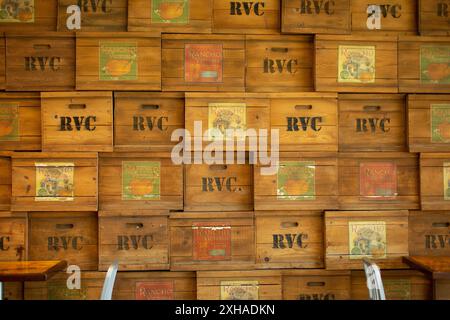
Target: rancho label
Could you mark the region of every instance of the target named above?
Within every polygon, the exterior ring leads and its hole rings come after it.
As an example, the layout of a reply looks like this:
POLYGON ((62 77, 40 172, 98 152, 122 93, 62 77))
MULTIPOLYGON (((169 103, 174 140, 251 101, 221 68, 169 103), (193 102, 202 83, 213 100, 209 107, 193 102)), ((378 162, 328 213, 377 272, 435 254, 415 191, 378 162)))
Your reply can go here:
POLYGON ((155 23, 174 24, 185 24, 189 23, 189 0, 151 0, 151 22, 157 24, 155 23))
POLYGON ((185 82, 196 83, 221 83, 223 80, 223 48, 221 44, 185 44, 185 82))
POLYGON ((365 257, 367 257, 379 259, 386 258, 387 241, 386 240, 386 225, 385 221, 349 221, 349 259, 359 259, 365 257))
POLYGON ((450 104, 435 104, 431 106, 431 120, 430 118, 431 126, 431 142, 436 143, 450 143, 450 104))
POLYGON ((193 260, 203 261, 231 260, 231 226, 224 224, 216 223, 212 224, 208 223, 194 223, 192 227, 193 237, 193 260))
POLYGON ((345 83, 375 83, 375 46, 346 46, 342 45, 338 47, 338 82, 345 83))
POLYGON ((397 190, 397 167, 395 163, 389 162, 362 162, 360 165, 360 196, 374 200, 380 199, 381 200, 386 200, 393 199, 398 195, 397 190))
POLYGON ((245 132, 247 128, 246 111, 246 103, 208 103, 208 140, 213 141, 234 141, 235 135, 238 140, 245 140, 245 132))
POLYGON ((435 45, 431 46, 427 45, 420 46, 420 82, 423 84, 450 84, 450 46, 439 46, 435 45))
POLYGON ((17 104, 8 104, 2 103, 4 104, 0 104, 0 141, 19 141, 19 108, 17 104))
POLYGON ((0 7, 0 23, 31 23, 35 22, 35 7, 34 0, 6 0, 1 2, 0 7))
POLYGON ((449 200, 450 202, 450 162, 446 162, 443 164, 443 168, 444 186, 444 200, 449 200))
POLYGON ((247 281, 244 280, 240 281, 220 281, 220 300, 259 300, 259 281, 247 281))
POLYGON ((99 80, 108 81, 123 81, 138 80, 138 49, 136 43, 123 43, 99 42, 99 80))
POLYGON ((174 281, 145 281, 143 282, 137 282, 135 288, 135 296, 136 300, 174 300, 174 281))
POLYGON ((161 163, 157 161, 122 161, 122 200, 160 200, 160 187, 161 163))
POLYGON ((277 173, 277 200, 315 200, 315 161, 281 161, 277 173))
POLYGON ((411 281, 408 279, 383 279, 383 283, 386 293, 386 298, 390 300, 411 300, 411 281))
POLYGON ((35 201, 74 201, 74 163, 35 163, 36 175, 36 192, 35 201))

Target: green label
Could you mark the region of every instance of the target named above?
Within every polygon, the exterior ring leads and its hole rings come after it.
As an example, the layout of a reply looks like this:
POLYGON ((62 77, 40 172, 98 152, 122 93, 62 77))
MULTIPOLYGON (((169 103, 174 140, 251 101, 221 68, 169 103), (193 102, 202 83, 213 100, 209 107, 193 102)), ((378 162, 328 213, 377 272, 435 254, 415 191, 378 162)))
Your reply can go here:
POLYGON ((151 19, 152 23, 183 24, 189 23, 189 0, 152 0, 151 19))
POLYGON ((277 200, 315 200, 315 161, 287 161, 285 162, 281 161, 278 169, 277 178, 277 200))
POLYGON ((74 289, 68 289, 66 283, 56 283, 54 284, 48 284, 48 289, 47 293, 48 297, 47 296, 48 300, 86 300, 87 298, 87 292, 86 288, 74 289))
POLYGON ((152 161, 122 161, 122 200, 160 200, 160 162, 152 161))
POLYGON ((19 109, 17 104, 0 104, 0 141, 19 141, 19 109))
POLYGON ((35 20, 35 9, 34 0, 4 0, 0 2, 0 23, 33 23, 35 20))
POLYGON ((111 81, 138 80, 138 60, 137 62, 138 51, 136 43, 107 43, 101 42, 99 46, 99 80, 111 81))
POLYGON ((389 300, 411 300, 411 281, 408 279, 384 279, 383 282, 386 293, 386 298, 389 300))
POLYGON ((431 141, 438 143, 450 143, 450 104, 438 104, 436 105, 431 105, 431 141))
POLYGON ((421 46, 420 51, 420 80, 422 84, 450 84, 450 46, 421 46))

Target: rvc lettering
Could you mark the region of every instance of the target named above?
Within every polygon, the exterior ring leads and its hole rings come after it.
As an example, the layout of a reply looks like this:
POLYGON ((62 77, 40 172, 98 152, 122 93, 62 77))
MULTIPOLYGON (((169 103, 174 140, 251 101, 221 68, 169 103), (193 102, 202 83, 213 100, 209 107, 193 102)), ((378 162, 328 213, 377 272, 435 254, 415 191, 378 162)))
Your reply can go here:
POLYGON ((48 237, 48 251, 59 251, 60 249, 67 250, 71 249, 79 251, 84 247, 82 247, 83 237, 81 236, 51 236, 53 237, 48 237))
POLYGON ((78 0, 78 5, 83 12, 92 12, 94 13, 99 12, 106 13, 110 13, 111 11, 110 5, 112 5, 112 0, 78 0))
POLYGON ((425 245, 426 249, 441 249, 450 248, 450 238, 448 235, 442 234, 438 234, 440 235, 425 235, 425 245))
POLYGON ((308 236, 309 235, 301 233, 299 234, 273 234, 273 249, 280 249, 293 248, 295 244, 298 248, 305 248, 308 246, 303 243, 303 240, 307 240, 308 236))
POLYGON ((11 248, 10 247, 8 244, 10 241, 10 237, 8 236, 1 236, 0 239, 0 250, 3 251, 7 251, 11 248))
POLYGON ((299 296, 299 300, 335 300, 335 295, 331 293, 324 294, 320 293, 318 294, 300 294, 299 296))
POLYGON ((263 2, 230 2, 230 15, 245 15, 249 16, 249 15, 253 14, 257 16, 262 16, 264 15, 264 11, 265 3, 263 2))
POLYGON ((131 248, 137 250, 141 248, 143 248, 147 250, 152 248, 153 247, 152 243, 153 239, 153 235, 143 235, 145 236, 137 235, 118 235, 118 241, 117 246, 118 250, 130 250, 131 248))
POLYGON ((437 16, 440 17, 448 17, 449 15, 448 16, 449 7, 449 3, 439 2, 441 3, 437 3, 437 16))
POLYGON ((375 118, 357 118, 356 121, 356 132, 361 132, 365 133, 370 131, 372 133, 381 132, 385 133, 390 131, 390 128, 388 126, 390 123, 390 118, 381 118, 383 119, 375 118))
POLYGON ((321 126, 322 121, 323 121, 322 117, 287 117, 287 131, 307 131, 308 128, 310 128, 314 131, 320 131, 322 127, 321 126))
POLYGON ((145 131, 148 127, 148 130, 153 131, 154 127, 161 131, 167 131, 168 127, 163 124, 168 122, 168 117, 149 117, 137 116, 133 116, 133 130, 136 131, 145 131))
POLYGON ((372 10, 368 10, 368 18, 369 18, 378 13, 381 13, 381 16, 385 18, 389 15, 393 17, 394 18, 400 18, 401 16, 401 12, 402 6, 399 4, 392 5, 386 4, 382 4, 384 5, 371 5, 373 9, 372 10), (379 8, 379 12, 377 9, 375 8, 379 8))
POLYGON ((62 58, 60 57, 36 56, 38 57, 32 56, 28 56, 30 57, 25 57, 25 70, 28 71, 47 71, 45 70, 57 71, 60 69, 60 65, 62 58))
POLYGON ((298 60, 296 59, 275 59, 265 58, 264 61, 264 73, 270 73, 268 74, 279 73, 286 73, 295 74, 297 71, 298 60))
POLYGON ((300 14, 321 14, 319 13, 324 12, 328 15, 333 15, 334 11, 335 1, 313 0, 301 0, 300 3, 300 14))
POLYGON ((237 181, 237 177, 202 177, 202 191, 205 192, 224 191, 231 192, 240 191, 240 189, 233 187, 233 183, 237 181))
MULTIPOLYGON (((88 131, 94 131, 96 130, 96 126, 95 124, 96 120, 96 116, 86 116, 88 117, 80 116, 82 117, 76 116, 61 116, 60 119, 60 131, 80 131, 84 129, 88 131)), ((56 119, 59 116, 55 116, 56 119)))

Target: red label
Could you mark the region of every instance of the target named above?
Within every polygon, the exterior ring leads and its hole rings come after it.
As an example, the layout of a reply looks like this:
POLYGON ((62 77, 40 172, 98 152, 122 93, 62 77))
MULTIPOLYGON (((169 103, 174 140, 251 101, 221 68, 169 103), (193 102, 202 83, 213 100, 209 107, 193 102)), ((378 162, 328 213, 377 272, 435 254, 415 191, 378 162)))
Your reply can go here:
POLYGON ((394 199, 397 195, 397 168, 395 163, 387 162, 369 162, 360 164, 360 195, 369 198, 385 200, 386 199, 394 199))
POLYGON ((231 260, 231 226, 218 224, 197 223, 192 226, 193 230, 193 256, 194 260, 231 260))
POLYGON ((185 44, 185 82, 202 83, 221 83, 223 80, 223 53, 221 44, 185 44))
POLYGON ((136 285, 135 296, 136 294, 136 300, 173 300, 174 285, 173 281, 160 281, 158 282, 137 282, 136 285))

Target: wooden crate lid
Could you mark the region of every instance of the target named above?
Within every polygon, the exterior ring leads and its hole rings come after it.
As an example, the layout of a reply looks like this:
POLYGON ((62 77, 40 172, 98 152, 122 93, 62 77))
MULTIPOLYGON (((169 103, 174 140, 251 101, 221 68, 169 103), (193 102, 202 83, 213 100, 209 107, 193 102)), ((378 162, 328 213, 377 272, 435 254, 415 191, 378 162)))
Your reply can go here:
POLYGON ((302 270, 282 270, 281 272, 282 276, 318 276, 322 277, 331 276, 350 276, 352 272, 348 271, 335 271, 319 269, 306 269, 302 270))
POLYGON ((420 153, 420 159, 449 159, 450 161, 450 153, 420 153))
POLYGON ((29 212, 28 215, 30 219, 35 218, 57 219, 64 218, 84 218, 97 217, 97 212, 91 211, 79 211, 81 212, 73 211, 62 212, 64 211, 57 212, 59 211, 53 212, 45 212, 41 211, 39 212, 29 212))
POLYGON ((344 218, 344 219, 349 218, 362 219, 366 218, 381 219, 385 217, 406 217, 410 216, 408 210, 388 210, 384 211, 380 210, 374 211, 325 211, 325 219, 329 219, 331 218, 335 219, 344 218))
POLYGON ((121 272, 119 271, 117 275, 117 280, 126 279, 146 280, 149 279, 156 279, 179 278, 191 278, 195 279, 196 277, 195 272, 184 272, 164 271, 160 271, 138 272, 121 272))
POLYGON ((28 214, 27 212, 18 212, 4 211, 0 211, 0 218, 27 218, 28 214))
MULTIPOLYGON (((106 158, 144 158, 148 159, 149 158, 159 158, 170 159, 171 157, 171 153, 170 151, 166 152, 160 151, 151 151, 147 152, 101 152, 97 155, 99 155, 99 159, 106 158)), ((174 166, 177 164, 173 164, 174 166)))
POLYGON ((10 151, 0 151, 0 157, 12 157, 14 154, 14 152, 10 151))
POLYGON ((321 211, 303 211, 305 210, 299 211, 301 210, 295 211, 291 210, 285 211, 278 211, 269 210, 265 211, 255 211, 254 213, 256 218, 259 217, 279 217, 289 219, 290 217, 305 216, 319 216, 319 217, 323 216, 323 212, 321 211))
POLYGON ((190 40, 207 41, 212 40, 216 41, 219 40, 223 40, 227 41, 234 40, 244 41, 245 39, 245 35, 238 35, 218 34, 162 34, 162 40, 190 40))
MULTIPOLYGON (((285 158, 294 159, 299 159, 304 158, 308 159, 327 158, 325 159, 333 158, 337 159, 338 155, 338 152, 323 152, 311 151, 313 152, 308 151, 304 152, 300 151, 299 152, 295 151, 279 151, 279 157, 282 162, 284 157, 285 158)), ((258 150, 256 153, 259 154, 258 150)), ((266 165, 264 166, 268 166, 270 165, 266 165)), ((269 149, 268 152, 270 151, 269 149)))
POLYGON ((0 99, 40 99, 40 93, 38 92, 0 92, 0 99))
POLYGON ((123 98, 136 99, 162 99, 171 98, 184 99, 185 97, 185 93, 183 92, 114 92, 114 98, 118 98, 123 99, 123 98))
MULTIPOLYGON (((337 93, 325 92, 289 92, 287 93, 273 93, 263 94, 264 98, 266 96, 271 99, 303 99, 307 98, 314 99, 335 99, 339 98, 337 93)), ((260 96, 262 94, 256 94, 260 96)))
POLYGON ((282 41, 303 42, 309 42, 313 43, 314 37, 313 35, 246 35, 246 40, 249 41, 282 41))
POLYGON ((41 92, 41 98, 49 99, 52 98, 99 98, 97 97, 103 98, 101 97, 108 98, 112 98, 112 91, 82 91, 84 92, 78 91, 66 91, 64 92, 41 92))
POLYGON ((256 277, 277 277, 281 276, 281 270, 242 270, 240 271, 197 271, 197 278, 235 278, 256 277))
POLYGON ((160 38, 161 36, 161 32, 154 31, 150 32, 89 32, 80 31, 76 32, 76 37, 79 38, 92 38, 96 39, 96 38, 100 39, 111 38, 126 38, 130 39, 137 38, 160 38))
POLYGON ((340 93, 338 96, 338 100, 340 104, 342 100, 396 100, 401 100, 405 99, 407 95, 405 94, 377 94, 345 93, 340 93))
POLYGON ((416 153, 400 152, 349 152, 342 152, 338 153, 338 159, 353 158, 370 159, 375 158, 386 159, 399 158, 403 159, 410 158, 414 158, 418 159, 418 154, 416 153))
POLYGON ((119 210, 102 210, 98 211, 98 218, 117 218, 124 217, 128 218, 135 217, 150 217, 155 216, 153 217, 168 216, 170 215, 170 211, 166 209, 131 209, 126 211, 118 209, 119 210))
POLYGON ((89 152, 21 152, 19 153, 17 152, 12 155, 13 160, 14 159, 64 159, 78 159, 93 158, 98 159, 97 153, 89 152))
POLYGON ((54 31, 32 31, 28 32, 6 32, 5 34, 6 38, 31 38, 35 39, 46 38, 75 38, 75 32, 69 31, 60 32, 54 31))
MULTIPOLYGON (((237 92, 233 93, 215 92, 216 93, 208 92, 185 92, 185 99, 211 99, 215 100, 224 99, 240 99, 249 98, 258 99, 258 98, 262 99, 266 99, 270 97, 270 93, 259 93, 237 92)), ((185 102, 188 104, 188 101, 185 102)))
POLYGON ((206 211, 204 212, 174 212, 170 214, 170 219, 225 219, 248 218, 254 218, 254 211, 247 211, 225 212, 218 212, 206 211))
POLYGON ((442 36, 421 36, 403 35, 399 35, 398 40, 400 42, 429 42, 433 43, 440 42, 450 42, 450 37, 442 36))
POLYGON ((366 35, 316 35, 315 41, 321 41, 344 42, 349 42, 353 41, 364 42, 397 42, 397 36, 391 35, 372 35, 369 37, 366 35))

